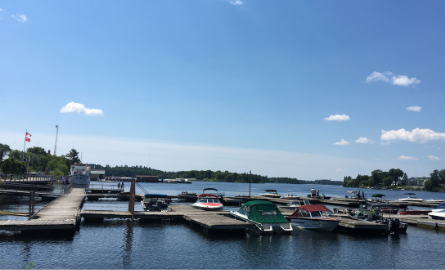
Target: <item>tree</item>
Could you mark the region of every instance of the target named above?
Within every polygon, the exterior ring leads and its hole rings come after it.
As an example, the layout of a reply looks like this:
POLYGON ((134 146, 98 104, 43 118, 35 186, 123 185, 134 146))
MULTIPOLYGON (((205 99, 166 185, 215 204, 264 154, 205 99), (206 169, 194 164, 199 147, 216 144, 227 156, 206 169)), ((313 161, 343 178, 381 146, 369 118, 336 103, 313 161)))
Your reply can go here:
POLYGON ((4 158, 11 150, 9 146, 9 145, 4 144, 0 144, 0 160, 3 160, 4 158))
POLYGON ((19 161, 18 159, 9 158, 5 160, 4 160, 1 165, 1 169, 4 174, 22 174, 26 172, 26 163, 24 162, 19 161))
POLYGON ((387 177, 383 179, 382 178, 382 182, 384 186, 390 186, 392 184, 393 180, 394 179, 390 176, 387 177))
POLYGON ((408 177, 406 173, 404 173, 402 179, 402 185, 407 185, 408 181, 408 177))
POLYGON ((67 162, 67 166, 69 167, 74 164, 78 163, 79 165, 80 161, 79 156, 78 158, 79 152, 77 150, 73 149, 71 149, 69 153, 65 156, 65 158, 67 162))
POLYGON ((54 175, 56 175, 56 177, 60 177, 64 175, 67 175, 69 171, 68 166, 67 166, 62 158, 54 156, 53 155, 50 161, 49 161, 47 166, 46 169, 47 172, 54 172, 54 175))
POLYGON ((394 168, 389 170, 389 174, 393 179, 394 184, 397 185, 399 179, 403 176, 404 172, 403 171, 399 169, 394 169, 394 168))
POLYGON ((30 153, 37 155, 48 155, 42 147, 31 147, 27 149, 27 152, 30 153))
POLYGON ((18 150, 10 150, 8 154, 8 158, 12 158, 14 159, 21 160, 23 153, 22 151, 18 150))

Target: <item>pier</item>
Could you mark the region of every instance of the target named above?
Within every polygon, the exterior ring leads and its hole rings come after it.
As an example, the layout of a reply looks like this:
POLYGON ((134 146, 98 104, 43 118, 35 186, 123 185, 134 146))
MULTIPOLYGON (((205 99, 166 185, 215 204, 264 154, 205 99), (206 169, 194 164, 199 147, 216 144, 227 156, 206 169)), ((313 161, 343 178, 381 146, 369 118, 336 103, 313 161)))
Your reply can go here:
POLYGON ((0 230, 17 231, 64 230, 74 230, 80 226, 80 210, 85 199, 85 189, 71 189, 70 191, 54 200, 34 214, 27 220, 0 220, 0 230))

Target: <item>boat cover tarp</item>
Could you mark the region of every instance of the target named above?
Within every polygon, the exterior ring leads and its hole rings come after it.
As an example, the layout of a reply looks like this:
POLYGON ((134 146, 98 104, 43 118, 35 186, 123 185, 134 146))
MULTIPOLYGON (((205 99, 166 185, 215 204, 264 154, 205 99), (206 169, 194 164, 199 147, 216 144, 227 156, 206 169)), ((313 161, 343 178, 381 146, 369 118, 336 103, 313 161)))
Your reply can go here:
POLYGON ((381 194, 372 194, 372 197, 383 197, 387 195, 381 194))
POLYGON ((165 194, 145 194, 145 197, 148 198, 165 198, 168 196, 165 194))
POLYGON ((243 205, 243 208, 247 206, 251 208, 250 209, 248 216, 249 219, 260 223, 287 223, 289 222, 282 214, 279 210, 276 205, 268 201, 254 200, 255 201, 250 201, 243 205), (269 215, 268 213, 274 213, 269 215))

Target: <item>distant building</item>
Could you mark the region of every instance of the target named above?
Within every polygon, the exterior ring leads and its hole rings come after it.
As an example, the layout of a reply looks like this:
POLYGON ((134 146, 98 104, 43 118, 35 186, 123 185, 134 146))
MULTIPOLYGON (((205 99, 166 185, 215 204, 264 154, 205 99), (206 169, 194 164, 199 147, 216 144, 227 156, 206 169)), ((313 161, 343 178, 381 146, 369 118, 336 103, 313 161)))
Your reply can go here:
POLYGON ((136 178, 137 181, 140 182, 159 182, 159 176, 155 176, 141 175, 137 175, 136 178))
POLYGON ((91 180, 96 181, 101 179, 105 179, 105 170, 92 170, 90 174, 90 176, 91 180))
POLYGON ((426 177, 412 177, 408 179, 408 185, 421 186, 423 186, 425 181, 429 179, 426 177))

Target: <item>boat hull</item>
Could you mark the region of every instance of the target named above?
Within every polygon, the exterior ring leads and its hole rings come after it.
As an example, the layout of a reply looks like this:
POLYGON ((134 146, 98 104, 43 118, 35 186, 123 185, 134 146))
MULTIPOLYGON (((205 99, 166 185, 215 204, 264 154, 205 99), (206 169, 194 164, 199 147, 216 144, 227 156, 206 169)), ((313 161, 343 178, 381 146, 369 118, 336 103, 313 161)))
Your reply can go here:
POLYGON ((266 223, 262 224, 249 219, 245 216, 240 214, 235 211, 231 211, 230 214, 236 218, 252 224, 259 230, 255 230, 260 232, 263 233, 290 233, 294 230, 293 229, 290 223, 266 223))
POLYGON ((223 205, 205 205, 197 203, 193 204, 192 203, 192 207, 203 210, 208 211, 222 211, 223 209, 223 205))
POLYGON ((292 226, 295 227, 312 230, 328 232, 332 232, 337 226, 340 221, 341 220, 336 220, 314 219, 305 219, 294 218, 290 220, 292 226))
POLYGON ((411 210, 409 211, 401 211, 400 210, 399 215, 427 215, 432 211, 428 210, 411 210))
POLYGON ((72 175, 69 179, 69 180, 73 187, 88 187, 90 183, 90 176, 84 175, 72 175))

